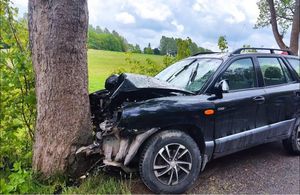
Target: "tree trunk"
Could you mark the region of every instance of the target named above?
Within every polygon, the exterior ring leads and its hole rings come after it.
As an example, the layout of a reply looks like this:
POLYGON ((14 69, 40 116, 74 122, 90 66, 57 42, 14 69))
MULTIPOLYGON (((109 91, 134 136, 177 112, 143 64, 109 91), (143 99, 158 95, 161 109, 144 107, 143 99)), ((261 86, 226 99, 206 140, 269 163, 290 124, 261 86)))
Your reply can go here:
POLYGON ((274 1, 272 0, 267 0, 270 10, 270 13, 271 17, 270 22, 272 27, 272 31, 274 35, 276 41, 278 45, 281 49, 286 49, 288 48, 284 42, 283 43, 283 39, 282 35, 280 35, 278 28, 277 20, 276 15, 276 11, 274 5, 274 1))
POLYGON ((87 56, 87 50, 86 46, 88 22, 88 10, 86 0, 29 0, 29 23, 30 43, 32 54, 32 58, 35 71, 36 83, 37 109, 37 119, 33 152, 33 170, 40 173, 45 177, 49 177, 58 174, 69 174, 74 175, 76 170, 81 164, 76 163, 74 154, 78 147, 86 144, 91 136, 90 115, 88 93, 87 56))
POLYGON ((292 27, 291 31, 290 46, 291 51, 296 55, 299 55, 298 51, 299 49, 299 41, 300 23, 300 4, 299 0, 296 0, 294 13, 292 27))

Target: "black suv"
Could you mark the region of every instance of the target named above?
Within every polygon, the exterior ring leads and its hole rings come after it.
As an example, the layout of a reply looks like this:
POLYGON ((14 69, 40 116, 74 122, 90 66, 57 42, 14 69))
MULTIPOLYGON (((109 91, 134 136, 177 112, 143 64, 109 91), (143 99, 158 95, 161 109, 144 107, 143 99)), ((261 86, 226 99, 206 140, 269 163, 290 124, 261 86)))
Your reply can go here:
POLYGON ((200 172, 210 160, 257 145, 278 140, 283 140, 283 146, 291 153, 300 154, 300 71, 299 58, 292 55, 290 51, 261 48, 242 48, 230 53, 211 53, 199 54, 189 57, 170 66, 154 77, 130 74, 113 75, 106 80, 106 89, 98 91, 90 95, 91 110, 95 133, 95 143, 77 150, 77 154, 95 154, 102 157, 104 165, 109 166, 120 167, 128 173, 138 167, 141 178, 149 189, 157 193, 181 193, 187 190, 196 180, 200 172))

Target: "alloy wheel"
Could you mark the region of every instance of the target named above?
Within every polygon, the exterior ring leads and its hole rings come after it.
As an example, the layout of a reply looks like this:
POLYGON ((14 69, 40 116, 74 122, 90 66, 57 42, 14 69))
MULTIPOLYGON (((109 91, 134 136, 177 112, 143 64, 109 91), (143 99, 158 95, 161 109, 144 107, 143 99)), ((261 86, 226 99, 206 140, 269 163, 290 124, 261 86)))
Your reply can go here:
POLYGON ((172 143, 165 146, 159 150, 155 157, 153 167, 154 173, 157 179, 163 184, 171 186, 176 185, 182 181, 189 175, 192 168, 192 157, 190 152, 186 147, 181 144, 177 143, 172 143))

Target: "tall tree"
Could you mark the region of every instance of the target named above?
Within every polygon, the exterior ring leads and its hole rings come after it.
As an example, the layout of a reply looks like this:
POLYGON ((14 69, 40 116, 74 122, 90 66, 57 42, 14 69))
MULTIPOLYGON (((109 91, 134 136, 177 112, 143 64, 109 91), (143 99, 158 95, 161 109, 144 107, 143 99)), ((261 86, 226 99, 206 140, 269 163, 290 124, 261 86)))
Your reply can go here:
POLYGON ((90 136, 90 117, 88 93, 87 54, 86 42, 87 38, 88 20, 88 10, 86 0, 54 0, 50 1, 40 0, 29 0, 29 33, 33 64, 35 72, 37 104, 37 119, 35 137, 35 141, 33 151, 33 169, 46 177, 56 174, 74 174, 81 164, 76 163, 75 158, 75 152, 78 147, 87 143, 90 136))
POLYGON ((156 55, 160 55, 160 50, 158 48, 154 48, 153 50, 153 54, 156 55))
POLYGON ((187 57, 191 55, 190 44, 191 46, 192 41, 189 37, 185 40, 184 40, 180 38, 176 39, 177 47, 178 49, 176 57, 178 61, 179 60, 180 60, 187 57))
POLYGON ((261 0, 257 3, 259 8, 260 12, 255 28, 259 28, 266 27, 271 25, 274 37, 278 45, 282 49, 290 49, 294 54, 298 54, 299 45, 299 41, 300 19, 300 12, 299 14, 300 5, 299 0, 261 0), (284 36, 285 36, 289 29, 291 29, 290 36, 290 40, 289 47, 283 40, 284 36))
POLYGON ((153 54, 153 49, 152 51, 151 45, 152 44, 148 43, 148 46, 144 48, 144 54, 153 54))
POLYGON ((139 45, 137 43, 134 48, 134 53, 141 53, 142 52, 139 45))
MULTIPOLYGON (((100 34, 101 33, 103 33, 102 29, 98 26, 97 25, 95 31, 100 34)), ((92 25, 89 25, 89 28, 91 26, 93 29, 93 26, 92 25)))
POLYGON ((162 55, 171 54, 177 53, 177 45, 176 41, 172 36, 171 38, 169 37, 162 36, 161 40, 160 41, 160 47, 159 45, 160 52, 162 55))
POLYGON ((221 51, 222 52, 223 52, 227 51, 228 47, 228 44, 225 36, 220 36, 218 40, 218 46, 221 51))
POLYGON ((199 48, 195 42, 192 42, 189 47, 192 55, 198 53, 200 49, 199 48))
MULTIPOLYGON (((177 38, 162 36, 160 40, 160 44, 158 49, 159 49, 161 55, 175 55, 179 52, 178 49, 178 38, 177 38)), ((200 52, 211 51, 209 50, 201 47, 197 47, 199 46, 189 38, 187 38, 191 41, 189 44, 189 49, 192 55, 193 54, 200 52)))

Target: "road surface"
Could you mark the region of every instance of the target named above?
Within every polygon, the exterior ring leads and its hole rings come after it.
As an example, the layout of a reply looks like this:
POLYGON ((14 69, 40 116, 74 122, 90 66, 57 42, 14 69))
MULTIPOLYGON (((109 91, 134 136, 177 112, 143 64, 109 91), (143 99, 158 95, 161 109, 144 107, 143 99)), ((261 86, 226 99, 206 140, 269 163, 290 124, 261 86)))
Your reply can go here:
MULTIPOLYGON (((224 193, 230 193, 239 194, 243 193, 248 194, 300 194, 300 157, 287 154, 283 148, 281 142, 276 142, 262 145, 211 161, 200 175, 199 178, 193 187, 187 193, 199 194, 224 193)), ((143 193, 151 193, 143 184, 141 180, 136 179, 132 181, 132 193, 142 194, 143 193)))

